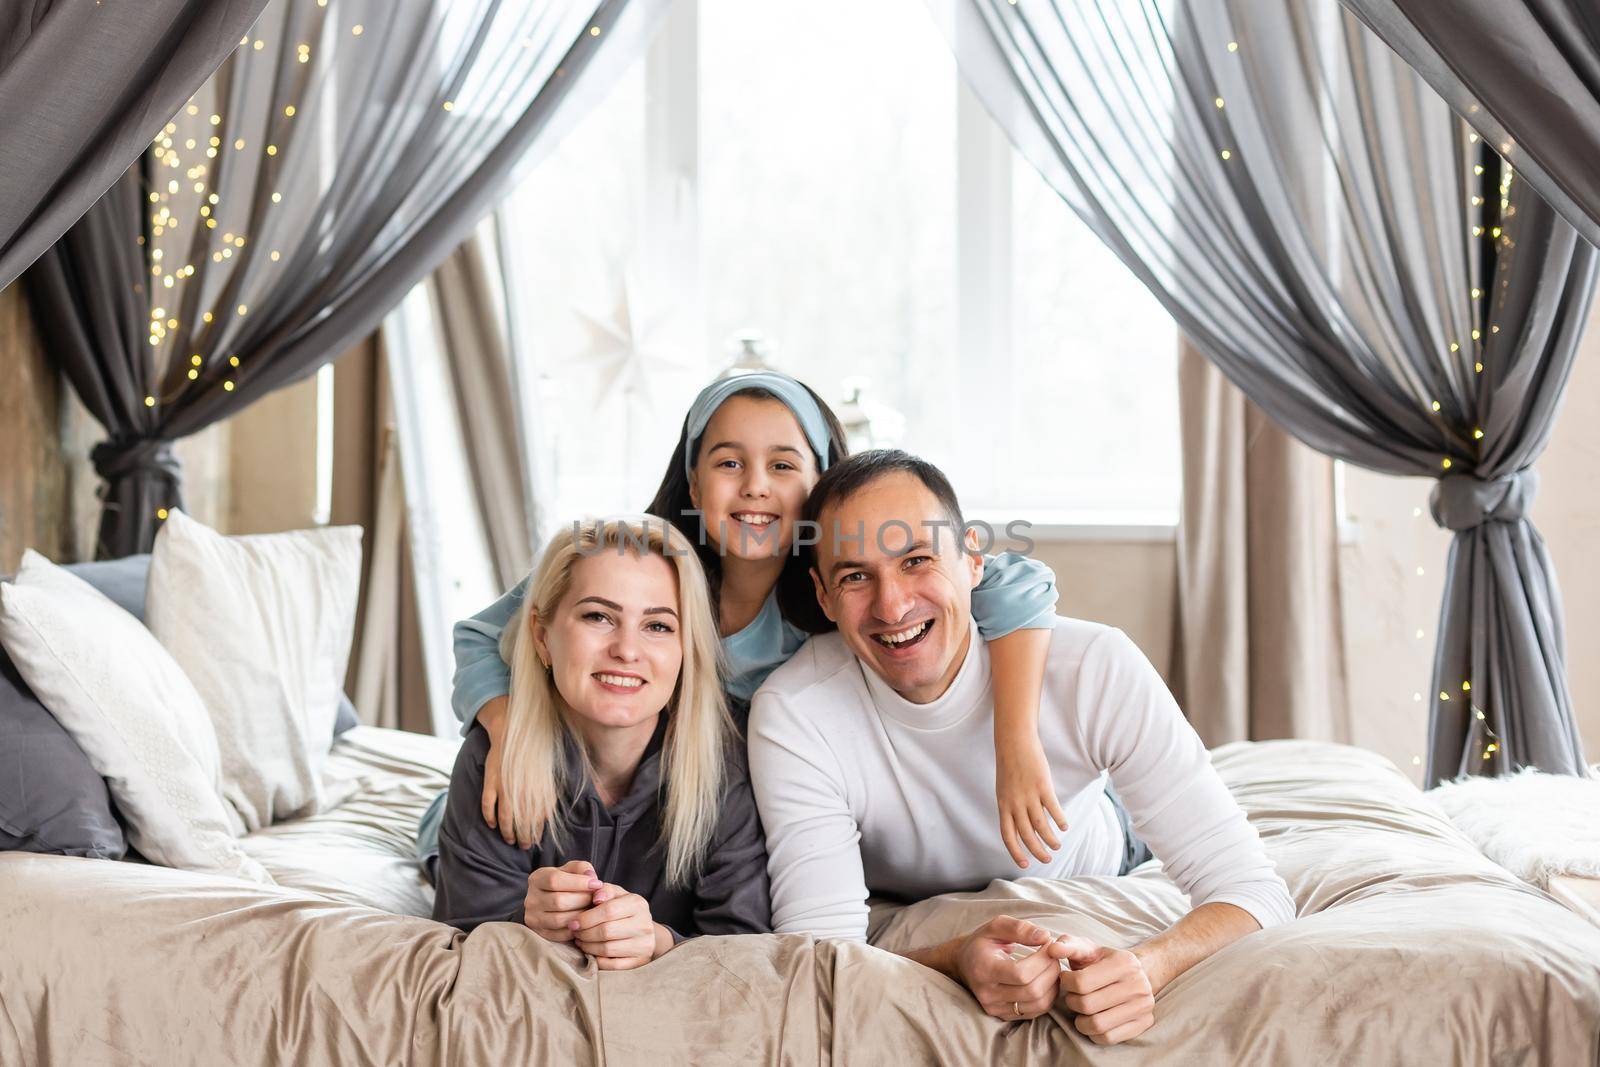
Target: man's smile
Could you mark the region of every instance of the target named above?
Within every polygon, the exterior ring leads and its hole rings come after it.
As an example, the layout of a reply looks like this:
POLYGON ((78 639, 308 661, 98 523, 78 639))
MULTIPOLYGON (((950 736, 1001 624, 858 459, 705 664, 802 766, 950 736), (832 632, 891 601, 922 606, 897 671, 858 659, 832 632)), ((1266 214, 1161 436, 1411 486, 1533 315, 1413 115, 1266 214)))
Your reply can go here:
POLYGON ((932 618, 898 630, 871 635, 874 641, 887 650, 894 653, 905 653, 922 642, 931 631, 936 621, 932 618))

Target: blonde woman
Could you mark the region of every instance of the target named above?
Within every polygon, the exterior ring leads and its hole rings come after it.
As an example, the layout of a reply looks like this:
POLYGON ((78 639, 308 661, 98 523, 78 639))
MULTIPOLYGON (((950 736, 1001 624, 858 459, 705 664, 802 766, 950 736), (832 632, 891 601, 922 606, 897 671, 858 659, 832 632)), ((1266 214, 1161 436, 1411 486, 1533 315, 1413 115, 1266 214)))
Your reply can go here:
POLYGON ((531 848, 508 842, 482 819, 480 805, 490 738, 480 725, 469 731, 457 758, 450 787, 423 819, 418 847, 437 885, 434 917, 467 930, 489 921, 521 922, 548 940, 574 943, 604 970, 640 967, 690 935, 766 932, 770 922, 764 841, 748 779, 744 755, 725 705, 717 670, 718 640, 703 570, 684 536, 660 518, 642 516, 571 525, 551 540, 528 582, 526 610, 504 630, 501 651, 512 669, 501 773, 512 825, 531 848))

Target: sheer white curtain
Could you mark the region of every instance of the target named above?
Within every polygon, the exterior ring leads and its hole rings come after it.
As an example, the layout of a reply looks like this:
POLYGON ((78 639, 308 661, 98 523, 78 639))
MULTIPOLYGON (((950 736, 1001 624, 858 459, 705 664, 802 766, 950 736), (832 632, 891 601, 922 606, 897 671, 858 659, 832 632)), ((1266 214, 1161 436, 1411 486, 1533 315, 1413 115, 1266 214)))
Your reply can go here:
POLYGON ((451 633, 455 622, 482 609, 499 595, 484 525, 474 491, 452 373, 426 286, 417 286, 383 324, 384 343, 392 365, 391 386, 402 475, 405 486, 405 519, 409 542, 433 732, 442 737, 454 736, 458 727, 449 703, 454 665, 451 633))

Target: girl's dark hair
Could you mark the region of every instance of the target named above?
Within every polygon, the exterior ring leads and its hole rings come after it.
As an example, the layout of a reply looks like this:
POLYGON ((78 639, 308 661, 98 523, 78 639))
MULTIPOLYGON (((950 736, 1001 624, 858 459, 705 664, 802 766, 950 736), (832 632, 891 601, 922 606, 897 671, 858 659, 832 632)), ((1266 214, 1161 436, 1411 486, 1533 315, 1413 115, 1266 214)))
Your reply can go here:
MULTIPOLYGON (((686 467, 698 458, 700 440, 688 441, 688 417, 687 413, 677 442, 660 485, 646 511, 669 521, 680 530, 695 548, 708 580, 713 609, 719 605, 722 568, 720 555, 704 532, 702 522, 691 500, 686 467)), ((791 549, 777 583, 777 598, 783 617, 792 624, 809 633, 822 633, 834 628, 818 604, 809 571, 811 559, 809 552, 796 552, 791 549)), ((822 415, 829 439, 828 464, 830 468, 849 456, 845 433, 836 415, 815 391, 801 383, 816 403, 822 415)), ((782 401, 767 389, 751 387, 729 395, 782 401)))

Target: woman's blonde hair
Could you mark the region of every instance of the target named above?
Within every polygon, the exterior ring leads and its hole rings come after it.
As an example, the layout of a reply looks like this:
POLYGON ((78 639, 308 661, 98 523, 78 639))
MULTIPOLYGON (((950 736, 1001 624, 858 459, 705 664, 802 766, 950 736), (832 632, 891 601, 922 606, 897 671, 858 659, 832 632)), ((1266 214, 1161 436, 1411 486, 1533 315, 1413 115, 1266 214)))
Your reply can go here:
POLYGON ((512 826, 537 840, 547 828, 558 841, 566 835, 561 799, 569 788, 594 774, 584 745, 567 718, 566 705, 537 652, 532 632, 534 616, 549 621, 571 588, 574 565, 582 558, 608 552, 660 555, 676 568, 678 627, 683 653, 677 684, 662 713, 667 719, 660 780, 667 794, 661 834, 667 850, 667 880, 672 885, 686 886, 696 873, 714 833, 719 811, 727 746, 735 733, 720 684, 720 646, 704 573, 687 538, 660 517, 640 515, 572 523, 549 541, 529 580, 520 620, 502 631, 501 655, 512 667, 502 766, 502 786, 510 799, 512 826), (573 767, 564 738, 573 739, 580 763, 573 767))

